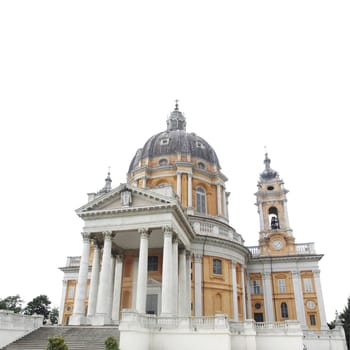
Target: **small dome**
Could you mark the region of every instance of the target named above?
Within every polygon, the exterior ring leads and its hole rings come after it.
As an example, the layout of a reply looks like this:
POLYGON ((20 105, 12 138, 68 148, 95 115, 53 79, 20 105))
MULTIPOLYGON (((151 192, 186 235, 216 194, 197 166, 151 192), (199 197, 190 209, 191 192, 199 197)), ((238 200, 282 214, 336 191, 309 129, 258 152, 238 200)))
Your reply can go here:
POLYGON ((268 154, 266 152, 264 161, 265 167, 264 171, 260 174, 260 176, 261 180, 265 180, 266 181, 275 179, 279 177, 278 172, 274 170, 270 167, 271 160, 268 158, 268 154))
POLYGON ((138 167, 141 160, 148 158, 156 158, 180 153, 183 154, 188 154, 194 158, 201 159, 215 165, 220 169, 220 166, 218 158, 213 148, 202 138, 194 133, 186 133, 186 120, 183 114, 178 109, 178 104, 176 103, 175 109, 167 119, 167 130, 159 133, 151 137, 145 144, 143 148, 137 151, 130 165, 128 173, 130 173, 138 167))

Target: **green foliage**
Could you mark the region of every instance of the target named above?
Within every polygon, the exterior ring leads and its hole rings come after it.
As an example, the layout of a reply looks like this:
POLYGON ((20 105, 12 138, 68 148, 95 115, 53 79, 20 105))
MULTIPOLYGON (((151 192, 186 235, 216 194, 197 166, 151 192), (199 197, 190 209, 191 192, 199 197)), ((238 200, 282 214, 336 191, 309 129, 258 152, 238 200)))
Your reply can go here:
POLYGON ((117 339, 114 337, 108 337, 105 341, 105 350, 119 350, 119 345, 117 339))
POLYGON ((0 299, 0 309, 6 310, 10 310, 16 312, 14 313, 19 313, 22 311, 22 307, 23 299, 22 301, 20 297, 18 294, 14 296, 9 296, 4 299, 0 299))
POLYGON ((68 350, 68 349, 67 345, 66 345, 63 337, 49 337, 48 340, 49 342, 47 346, 46 350, 68 350))
POLYGON ((47 319, 48 319, 50 312, 50 306, 51 302, 46 295, 40 295, 27 304, 27 305, 24 309, 24 314, 29 315, 37 314, 38 315, 43 315, 44 317, 44 323, 45 325, 47 319))
POLYGON ((49 315, 49 317, 51 324, 57 324, 58 322, 59 311, 57 307, 56 307, 52 309, 49 315))
POLYGON ((350 297, 348 297, 347 304, 344 309, 342 313, 339 314, 339 319, 342 321, 346 338, 347 342, 348 350, 350 347, 350 297))

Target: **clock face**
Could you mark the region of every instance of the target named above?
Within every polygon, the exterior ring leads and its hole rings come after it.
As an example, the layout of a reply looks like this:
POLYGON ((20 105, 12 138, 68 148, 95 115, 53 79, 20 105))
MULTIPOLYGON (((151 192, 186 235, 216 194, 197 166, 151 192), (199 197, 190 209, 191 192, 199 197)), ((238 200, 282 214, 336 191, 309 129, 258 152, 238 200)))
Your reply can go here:
POLYGON ((307 303, 307 307, 310 309, 314 309, 315 307, 316 306, 314 301, 309 300, 307 303))
POLYGON ((276 239, 272 241, 272 247, 275 249, 281 249, 283 245, 282 240, 280 239, 276 239))

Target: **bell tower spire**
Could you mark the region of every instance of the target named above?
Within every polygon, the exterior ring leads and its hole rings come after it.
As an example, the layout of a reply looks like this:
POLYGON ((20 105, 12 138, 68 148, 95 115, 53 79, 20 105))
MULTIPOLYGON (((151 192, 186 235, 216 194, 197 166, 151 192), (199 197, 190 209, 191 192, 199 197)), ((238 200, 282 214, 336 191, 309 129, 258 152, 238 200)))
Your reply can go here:
POLYGON ((289 254, 295 251, 293 232, 289 226, 288 212, 287 207, 287 196, 288 190, 284 189, 284 184, 277 171, 273 170, 270 165, 271 161, 266 151, 264 162, 265 168, 261 174, 258 184, 258 190, 255 194, 257 199, 258 212, 260 217, 260 225, 259 244, 262 254, 267 255, 280 255, 289 254))

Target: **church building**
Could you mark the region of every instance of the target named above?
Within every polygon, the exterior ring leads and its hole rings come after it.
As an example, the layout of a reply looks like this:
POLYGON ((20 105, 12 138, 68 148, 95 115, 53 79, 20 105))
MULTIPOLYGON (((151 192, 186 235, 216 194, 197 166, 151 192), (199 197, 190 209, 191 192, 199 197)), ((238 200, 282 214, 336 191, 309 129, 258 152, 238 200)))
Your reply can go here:
POLYGON ((83 221, 81 257, 67 257, 66 266, 60 268, 64 273, 59 323, 63 325, 88 326, 114 326, 119 328, 121 349, 126 350, 195 349, 239 350, 286 349, 326 349, 345 350, 344 332, 339 323, 334 330, 328 330, 318 264, 323 255, 316 252, 313 243, 297 243, 289 222, 286 190, 278 172, 271 168, 269 157, 266 153, 255 196, 261 224, 257 236, 258 245, 254 247, 245 246, 243 237, 230 224, 228 214, 229 193, 226 187, 227 177, 222 173, 217 153, 206 140, 194 133, 186 132, 186 120, 177 103, 166 121, 166 130, 150 137, 131 161, 126 182, 113 189, 109 172, 102 190, 88 194, 88 202, 75 211, 83 221))

